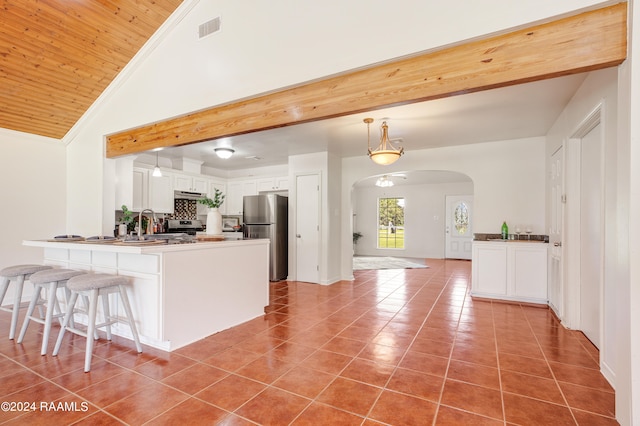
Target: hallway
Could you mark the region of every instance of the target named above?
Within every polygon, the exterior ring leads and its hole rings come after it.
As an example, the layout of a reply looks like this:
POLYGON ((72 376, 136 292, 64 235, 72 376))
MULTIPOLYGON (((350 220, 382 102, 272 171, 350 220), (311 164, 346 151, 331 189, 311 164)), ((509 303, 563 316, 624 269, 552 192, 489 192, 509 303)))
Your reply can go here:
POLYGON ((34 323, 21 346, 6 339, 10 314, 0 314, 0 400, 4 402, 38 402, 34 412, 0 411, 0 424, 163 424, 391 425, 485 425, 614 425, 614 392, 598 370, 598 352, 581 333, 565 330, 547 308, 473 300, 469 296, 471 262, 427 259, 428 269, 354 271, 356 279, 325 286, 296 282, 272 283, 267 315, 168 353, 145 347, 145 353, 136 354, 132 343, 123 339, 97 342, 91 373, 83 373, 84 339, 67 333, 60 357, 39 356, 40 336, 34 323))

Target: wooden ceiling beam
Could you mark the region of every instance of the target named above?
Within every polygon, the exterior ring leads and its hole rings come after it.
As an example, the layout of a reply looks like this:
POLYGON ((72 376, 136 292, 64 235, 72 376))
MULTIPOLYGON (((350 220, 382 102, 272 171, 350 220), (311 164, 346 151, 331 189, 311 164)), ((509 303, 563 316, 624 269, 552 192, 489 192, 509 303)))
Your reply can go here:
POLYGON ((110 158, 142 152, 155 148, 185 145, 198 142, 395 106, 595 70, 618 65, 626 59, 626 2, 519 30, 355 71, 271 93, 204 110, 107 136, 106 156, 110 158))

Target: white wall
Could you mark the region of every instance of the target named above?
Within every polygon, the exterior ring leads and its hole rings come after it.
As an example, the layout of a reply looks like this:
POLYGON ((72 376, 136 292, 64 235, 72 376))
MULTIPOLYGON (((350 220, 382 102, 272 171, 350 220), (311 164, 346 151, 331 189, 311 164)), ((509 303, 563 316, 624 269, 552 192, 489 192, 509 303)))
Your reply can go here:
MULTIPOLYGON (((580 247, 591 245, 591 241, 581 239, 579 222, 575 219, 580 216, 579 203, 579 188, 573 184, 579 182, 579 150, 570 139, 583 122, 597 109, 601 109, 601 125, 604 132, 604 150, 602 160, 604 185, 602 189, 604 198, 603 227, 604 240, 602 250, 604 254, 603 265, 602 296, 604 303, 602 310, 603 317, 600 362, 603 373, 615 385, 617 349, 617 336, 616 315, 618 302, 616 273, 618 260, 617 251, 617 211, 619 207, 617 200, 617 152, 618 148, 617 77, 617 69, 607 69, 590 74, 564 110, 548 134, 547 143, 547 164, 551 163, 551 156, 563 143, 567 148, 565 152, 567 168, 565 177, 567 199, 563 233, 564 286, 560 291, 564 294, 561 320, 567 327, 580 328, 579 302, 580 298, 580 247)), ((550 188, 546 190, 549 198, 550 188)))
POLYGON ((362 0, 306 2, 303 7, 284 1, 253 0, 249 8, 245 2, 222 0, 213 2, 194 0, 184 2, 173 16, 108 89, 96 105, 65 139, 68 146, 69 223, 81 233, 109 233, 113 227, 109 213, 115 191, 108 187, 115 180, 114 167, 104 165, 104 135, 296 84, 410 54, 509 29, 602 3, 594 0, 532 1, 514 3, 508 0, 489 0, 481 4, 469 3, 461 10, 454 10, 439 1, 400 0, 390 7, 385 3, 362 0), (197 39, 197 26, 207 20, 219 16, 222 20, 222 31, 201 40, 197 39), (491 19, 476 19, 491 9, 491 19))
MULTIPOLYGON (((545 228, 545 138, 540 137, 413 151, 409 151, 397 162, 384 168, 388 174, 411 170, 444 170, 463 173, 473 180, 474 208, 473 228, 475 233, 497 233, 504 219, 509 223, 515 222, 531 224, 534 234, 542 234, 545 228)), ((353 184, 366 177, 381 174, 381 167, 373 163, 365 154, 361 156, 343 159, 342 200, 342 279, 349 279, 352 275, 351 266, 352 238, 351 219, 353 212, 352 188, 353 184)))
MULTIPOLYGON (((172 35, 135 59, 138 68, 127 67, 93 109, 64 140, 68 145, 66 158, 55 153, 25 152, 29 149, 15 148, 6 137, 0 135, 0 161, 24 167, 34 161, 50 172, 64 170, 67 162, 66 189, 56 179, 46 186, 53 199, 47 209, 55 223, 66 210, 59 207, 60 196, 67 196, 65 230, 87 235, 110 232, 113 228, 112 207, 114 195, 115 167, 104 159, 104 135, 241 98, 402 56, 432 49, 604 3, 596 0, 530 0, 526 1, 494 0, 466 3, 464 8, 454 8, 442 1, 398 0, 391 6, 385 2, 367 0, 307 2, 303 5, 287 1, 254 0, 249 3, 230 0, 208 1, 186 0, 166 27, 172 35), (196 40, 196 25, 216 16, 222 16, 222 32, 200 41, 196 40)), ((540 154, 525 142, 512 144, 525 148, 521 153, 513 152, 510 142, 479 147, 469 146, 447 151, 408 152, 402 160, 408 169, 423 170, 427 167, 462 171, 473 169, 475 188, 476 232, 493 232, 496 221, 518 216, 536 223, 535 233, 544 229, 544 188, 531 187, 524 181, 503 182, 505 176, 519 176, 518 171, 532 171, 531 181, 538 182, 541 171, 532 164, 540 154), (486 159, 486 170, 474 163, 473 152, 486 159)), ((367 157, 343 160, 340 208, 342 228, 341 275, 350 276, 351 237, 350 194, 353 183, 360 178, 376 174, 367 157)), ((20 240, 31 235, 24 229, 32 229, 38 239, 56 233, 57 223, 40 227, 42 201, 29 201, 32 210, 15 221, 20 240)), ((640 183, 637 168, 633 172, 620 175, 619 180, 631 179, 632 187, 625 193, 634 217, 640 217, 636 190, 640 183)), ((626 161, 638 164, 638 123, 632 128, 633 144, 628 139, 626 161)), ((21 248, 18 239, 12 238, 2 249, 13 262, 21 248)), ((633 221, 630 254, 638 254, 640 232, 633 221)), ((30 181, 25 191, 40 193, 42 187, 30 181)), ((638 73, 629 70, 629 80, 640 80, 638 73)), ((636 279, 640 274, 636 263, 631 273, 636 279)), ((634 292, 626 300, 640 301, 640 297, 634 292)), ((633 349, 637 360, 640 350, 636 341, 633 349)), ((629 82, 626 89, 640 90, 629 82)), ((639 373, 635 373, 636 387, 640 382, 639 373)), ((638 109, 636 95, 631 107, 638 109)), ((327 254, 335 246, 326 246, 327 254)))
MULTIPOLYGON (((398 185, 388 188, 380 188, 375 186, 363 187, 355 187, 353 194, 353 199, 356 226, 354 230, 364 234, 356 246, 356 254, 361 255, 394 256, 424 258, 445 258, 445 233, 446 221, 445 212, 446 208, 445 199, 446 195, 473 195, 473 183, 464 183, 423 184, 417 185, 398 185), (405 249, 377 249, 378 210, 377 205, 378 199, 385 197, 405 197, 405 249)), ((471 218, 475 217, 472 210, 471 218)))
POLYGON ((3 225, 0 247, 0 268, 23 263, 40 263, 42 259, 42 249, 22 247, 22 241, 26 239, 41 239, 50 238, 67 232, 65 219, 66 203, 66 170, 65 147, 59 140, 0 129, 0 221, 3 225))

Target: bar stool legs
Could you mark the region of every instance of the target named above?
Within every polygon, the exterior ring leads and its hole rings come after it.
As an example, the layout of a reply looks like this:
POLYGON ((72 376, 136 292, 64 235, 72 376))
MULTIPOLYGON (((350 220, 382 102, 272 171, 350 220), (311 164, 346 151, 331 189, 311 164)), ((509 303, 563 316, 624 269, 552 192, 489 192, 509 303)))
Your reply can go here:
POLYGON ((59 335, 54 348, 53 355, 57 356, 66 330, 87 337, 84 372, 90 371, 91 361, 94 343, 93 337, 97 328, 106 328, 107 338, 111 340, 111 324, 123 321, 116 316, 111 315, 109 307, 108 295, 112 293, 118 293, 127 316, 126 321, 129 325, 138 353, 142 352, 142 347, 139 338, 126 292, 127 277, 96 273, 77 276, 70 279, 67 283, 67 287, 71 292, 71 296, 59 335), (74 311, 75 304, 79 295, 88 296, 89 304, 87 326, 86 332, 70 326, 69 323, 74 311), (102 297, 105 323, 96 324, 98 297, 102 297))
POLYGON ((65 289, 67 302, 68 302, 70 293, 65 284, 68 279, 86 273, 81 271, 66 269, 50 269, 37 272, 31 275, 30 279, 34 286, 34 292, 30 303, 18 338, 16 343, 22 343, 31 320, 44 325, 41 355, 46 355, 52 322, 54 318, 58 318, 61 324, 64 313, 61 311, 57 297, 57 291, 60 287, 65 289), (33 315, 36 306, 40 307, 43 303, 41 296, 42 290, 46 290, 47 294, 47 301, 45 320, 38 318, 33 315))
POLYGON ((49 266, 32 264, 28 264, 24 265, 18 265, 5 268, 0 271, 0 310, 11 312, 12 315, 9 335, 9 339, 14 339, 16 330, 22 294, 25 280, 28 279, 33 274, 39 271, 50 269, 53 267, 49 266), (1 306, 8 289, 9 285, 12 280, 16 280, 16 288, 13 306, 12 308, 8 308, 1 306))

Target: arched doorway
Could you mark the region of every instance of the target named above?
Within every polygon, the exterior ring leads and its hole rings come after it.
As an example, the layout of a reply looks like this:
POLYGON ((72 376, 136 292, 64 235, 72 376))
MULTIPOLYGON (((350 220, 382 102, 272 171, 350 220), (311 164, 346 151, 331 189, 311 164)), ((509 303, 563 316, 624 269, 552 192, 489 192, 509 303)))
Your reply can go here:
MULTIPOLYGON (((455 224, 447 220, 447 196, 465 196, 473 198, 473 183, 470 177, 458 172, 438 170, 412 170, 371 176, 358 180, 352 187, 352 231, 361 235, 354 247, 354 254, 364 256, 395 256, 407 258, 446 258, 447 226, 455 228, 455 224), (393 199, 402 200, 404 217, 401 230, 394 223, 390 225, 380 212, 380 200, 393 199), (403 240, 401 246, 384 246, 382 234, 403 231, 403 240)), ((471 227, 472 217, 469 204, 467 212, 468 227, 464 230, 468 235, 472 235, 471 227)))

